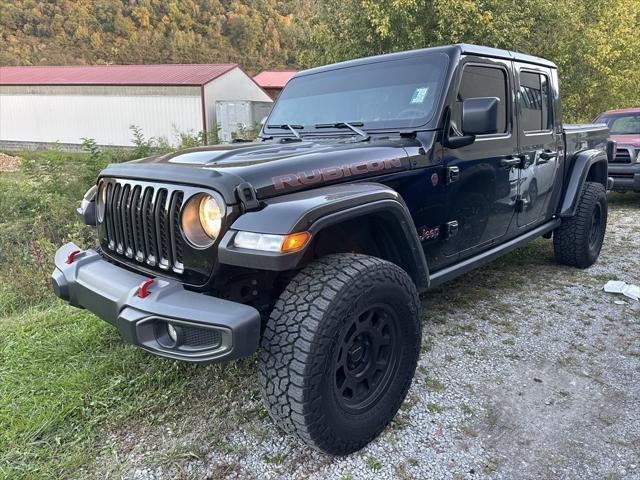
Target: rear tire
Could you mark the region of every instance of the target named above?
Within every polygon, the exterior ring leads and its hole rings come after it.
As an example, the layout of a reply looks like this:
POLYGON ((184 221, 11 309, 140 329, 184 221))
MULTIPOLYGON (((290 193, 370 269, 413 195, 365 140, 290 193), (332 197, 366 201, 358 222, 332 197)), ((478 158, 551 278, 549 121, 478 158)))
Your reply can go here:
POLYGON ((407 393, 416 367, 421 341, 420 303, 414 284, 406 272, 396 265, 374 257, 354 254, 337 254, 324 257, 305 267, 288 285, 276 303, 263 335, 259 374, 264 401, 271 415, 279 426, 314 448, 333 455, 345 455, 360 449, 380 434, 395 415, 407 393))
POLYGON ((601 183, 592 182, 585 182, 579 201, 576 214, 572 217, 563 219, 562 224, 554 232, 554 249, 556 261, 559 263, 580 268, 586 268, 594 264, 598 257, 602 246, 606 229, 608 209, 605 187, 601 183))

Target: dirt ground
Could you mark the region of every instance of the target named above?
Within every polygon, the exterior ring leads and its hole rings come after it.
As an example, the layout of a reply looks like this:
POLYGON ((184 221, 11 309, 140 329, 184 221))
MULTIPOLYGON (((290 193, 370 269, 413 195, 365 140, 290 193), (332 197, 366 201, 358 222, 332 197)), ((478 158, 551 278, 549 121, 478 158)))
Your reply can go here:
POLYGON ((13 156, 0 152, 0 172, 15 172, 19 170, 20 166, 20 158, 13 156))
POLYGON ((604 282, 615 278, 640 285, 640 195, 616 196, 610 210, 609 225, 601 257, 595 266, 583 271, 555 265, 551 241, 540 239, 492 264, 423 295, 424 341, 417 374, 401 412, 381 437, 360 452, 345 458, 333 458, 313 451, 276 429, 261 405, 256 382, 256 359, 230 364, 221 375, 206 377, 186 394, 184 408, 170 425, 135 418, 120 430, 104 432, 98 470, 84 473, 101 478, 159 479, 164 478, 304 478, 367 479, 372 478, 497 479, 640 479, 640 302, 602 292, 604 282))

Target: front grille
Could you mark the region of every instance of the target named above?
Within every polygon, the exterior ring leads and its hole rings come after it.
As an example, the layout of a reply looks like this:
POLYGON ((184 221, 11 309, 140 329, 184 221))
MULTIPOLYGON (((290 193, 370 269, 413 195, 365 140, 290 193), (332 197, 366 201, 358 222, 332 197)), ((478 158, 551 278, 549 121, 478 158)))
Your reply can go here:
POLYGON ((103 243, 109 251, 153 268, 180 273, 184 272, 183 255, 183 242, 179 227, 180 210, 184 199, 184 191, 168 187, 157 187, 119 180, 105 180, 106 196, 104 218, 103 222, 105 226, 103 243))
POLYGON ((613 172, 609 172, 609 176, 613 178, 629 179, 633 179, 634 177, 634 173, 629 173, 613 172))
POLYGON ((613 159, 612 163, 631 163, 632 159, 631 150, 623 147, 624 148, 617 148, 616 152, 613 159))

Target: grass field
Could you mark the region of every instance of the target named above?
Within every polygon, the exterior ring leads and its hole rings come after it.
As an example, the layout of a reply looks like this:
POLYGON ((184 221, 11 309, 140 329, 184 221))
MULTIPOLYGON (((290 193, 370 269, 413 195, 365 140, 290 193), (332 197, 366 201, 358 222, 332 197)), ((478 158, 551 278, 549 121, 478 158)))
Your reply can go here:
MULTIPOLYGON (((261 406, 255 380, 256 357, 223 365, 195 366, 156 358, 122 342, 114 329, 87 312, 68 307, 53 297, 48 285, 53 253, 59 244, 71 240, 84 245, 92 243, 91 231, 76 222, 71 212, 99 169, 107 163, 124 159, 106 154, 92 154, 24 153, 21 171, 14 173, 0 173, 0 349, 0 478, 67 478, 118 477, 131 459, 121 462, 122 446, 127 444, 127 426, 133 418, 137 432, 182 431, 186 439, 171 450, 159 452, 153 461, 168 468, 202 456, 199 445, 205 441, 223 452, 234 447, 225 444, 226 435, 264 420, 267 412, 261 406), (208 432, 198 431, 196 441, 190 442, 185 419, 203 416, 216 419, 215 428, 208 432)), ((612 208, 640 207, 637 195, 611 195, 612 208)), ((520 250, 499 261, 505 271, 516 271, 525 257, 520 250)), ((237 466, 217 465, 212 477, 222 477, 237 466)), ((527 248, 529 253, 539 251, 548 256, 548 243, 541 242, 527 248)), ((262 460, 276 465, 283 460, 274 456, 262 460)), ((478 291, 480 296, 489 295, 491 288, 490 284, 478 291)), ((260 430, 248 433, 259 436, 266 434, 260 430)), ((444 289, 442 295, 457 295, 444 289)), ((178 468, 186 478, 190 474, 178 468)))
POLYGON ((190 397, 190 391, 205 378, 215 378, 228 385, 229 392, 244 391, 249 395, 255 395, 253 376, 246 374, 253 369, 254 360, 236 362, 229 366, 196 366, 158 359, 123 343, 114 329, 89 313, 67 306, 53 296, 49 284, 53 254, 60 244, 71 240, 81 245, 93 245, 92 231, 76 221, 73 211, 87 188, 94 182, 97 172, 108 163, 127 160, 124 153, 78 154, 51 152, 21 152, 22 166, 18 173, 0 173, 0 332, 0 479, 75 477, 80 469, 90 473, 99 451, 102 431, 117 428, 130 418, 148 418, 150 423, 171 423, 190 397))

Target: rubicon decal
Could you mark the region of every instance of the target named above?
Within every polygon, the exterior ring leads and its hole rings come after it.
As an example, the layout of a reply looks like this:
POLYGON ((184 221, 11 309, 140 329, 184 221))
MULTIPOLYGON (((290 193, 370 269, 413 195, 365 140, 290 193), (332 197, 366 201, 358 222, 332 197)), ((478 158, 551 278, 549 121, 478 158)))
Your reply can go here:
POLYGON ((351 164, 314 169, 309 172, 301 172, 277 176, 272 178, 273 185, 276 190, 283 190, 289 187, 297 187, 335 180, 359 175, 398 168, 402 166, 401 158, 392 158, 390 159, 364 161, 351 163, 351 164))

